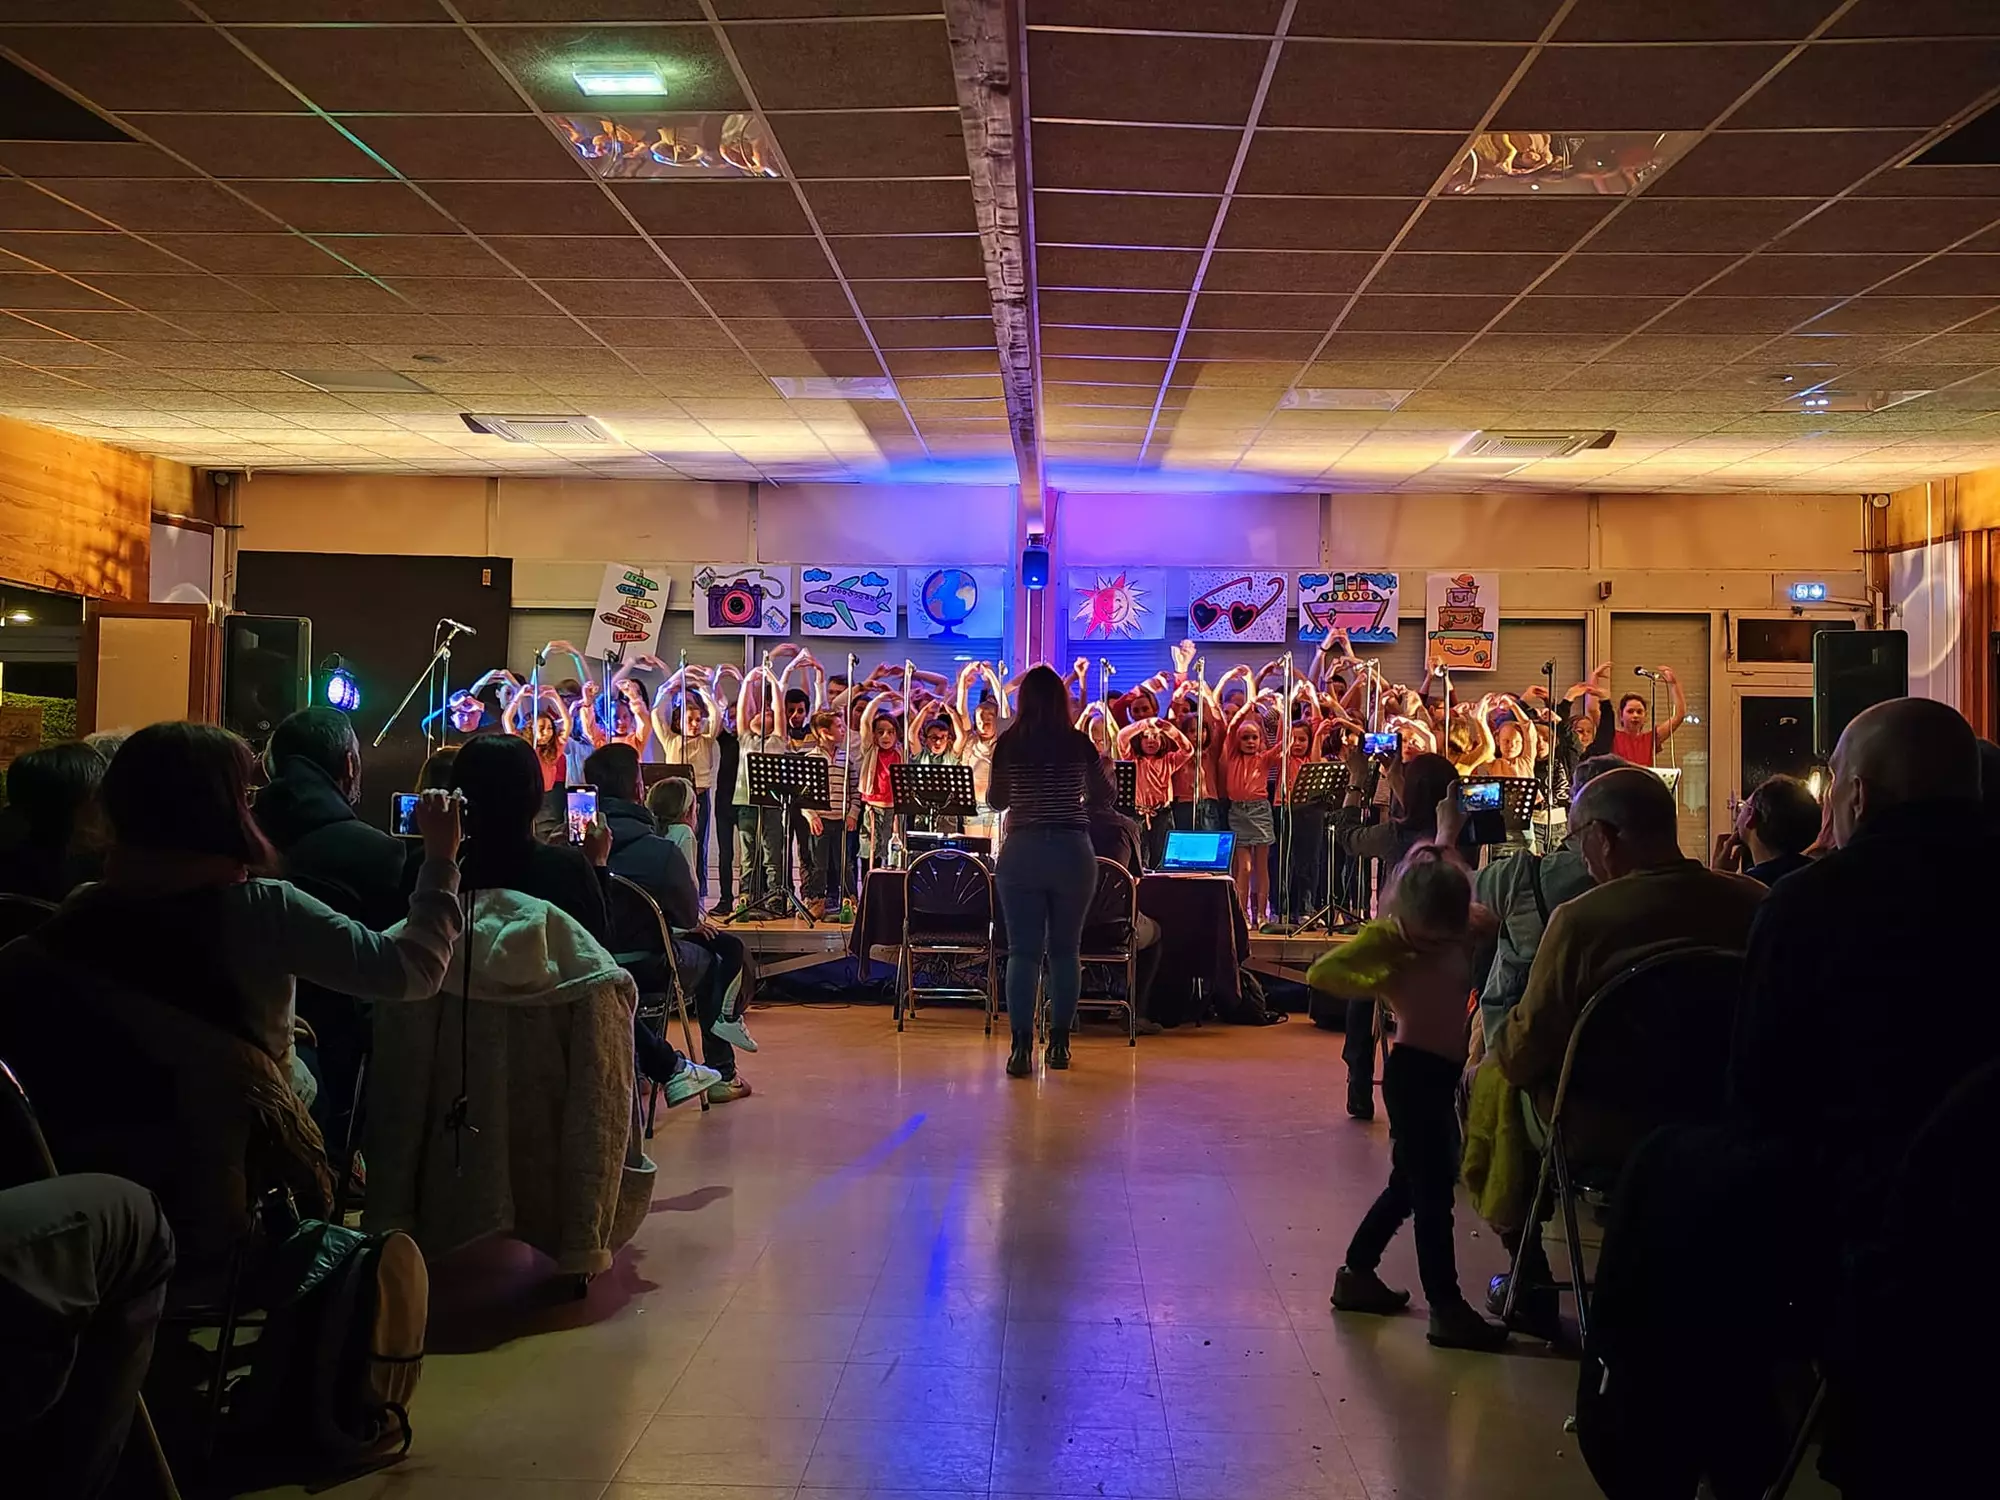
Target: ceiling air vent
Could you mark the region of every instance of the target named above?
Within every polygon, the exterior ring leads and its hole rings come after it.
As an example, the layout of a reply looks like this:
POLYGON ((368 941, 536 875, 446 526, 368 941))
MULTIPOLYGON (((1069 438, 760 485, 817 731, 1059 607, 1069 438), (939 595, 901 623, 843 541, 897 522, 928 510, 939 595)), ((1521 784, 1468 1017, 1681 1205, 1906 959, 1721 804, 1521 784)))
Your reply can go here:
POLYGON ((1610 446, 1616 434, 1608 430, 1574 431, 1479 431, 1458 449, 1454 457, 1464 459, 1530 461, 1566 457, 1588 449, 1602 449, 1610 446))
POLYGON ((509 442, 549 445, 606 444, 617 441, 593 419, 585 416, 557 415, 502 415, 462 413, 461 418, 472 432, 497 436, 509 442))
POLYGON ((56 142, 130 142, 133 138, 115 125, 14 64, 0 58, 0 139, 15 141, 56 142))

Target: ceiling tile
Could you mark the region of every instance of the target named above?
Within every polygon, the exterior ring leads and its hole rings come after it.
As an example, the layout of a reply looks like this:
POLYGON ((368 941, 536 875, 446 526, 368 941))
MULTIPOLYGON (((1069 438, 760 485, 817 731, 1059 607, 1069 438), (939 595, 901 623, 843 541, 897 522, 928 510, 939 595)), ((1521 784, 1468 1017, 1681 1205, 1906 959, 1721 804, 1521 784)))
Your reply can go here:
MULTIPOLYGON (((80 208, 129 231, 175 230, 205 232, 244 230, 269 231, 276 227, 267 215, 221 188, 199 181, 87 179, 51 180, 41 185, 80 208)), ((0 193, 0 222, 10 227, 103 227, 66 216, 58 221, 54 207, 44 210, 23 194, 0 193), (45 225, 22 221, 39 215, 52 221, 45 225), (26 212, 16 214, 16 203, 26 212)))
POLYGON ((1676 42, 1730 40, 1796 41, 1804 38, 1830 14, 1838 0, 1677 0, 1667 7, 1644 0, 1581 0, 1555 34, 1558 42, 1676 42))
POLYGON ((1265 128, 1255 134, 1238 183, 1238 192, 1259 194, 1292 195, 1417 197, 1428 193, 1452 161, 1463 142, 1451 135, 1380 131, 1302 131, 1265 128))
MULTIPOLYGON (((412 308, 426 313, 451 314, 538 315, 555 311, 532 283, 516 278, 497 275, 487 278, 459 276, 437 277, 398 275, 390 283, 412 308)), ((491 262, 491 268, 496 274, 505 269, 491 262)))
POLYGON ((1400 252, 1393 255, 1369 284, 1370 293, 1514 294, 1522 291, 1554 262, 1550 254, 1490 254, 1400 252))
POLYGON ((645 230, 660 235, 798 235, 810 231, 790 184, 774 181, 735 181, 681 182, 651 181, 615 185, 613 190, 645 230))
POLYGON ((830 235, 973 233, 977 228, 969 180, 905 180, 884 182, 815 182, 805 186, 807 200, 823 232, 830 235))
POLYGON ((1559 8, 1559 0, 1405 0, 1393 6, 1370 5, 1363 0, 1300 0, 1290 32, 1295 36, 1450 40, 1534 41, 1559 8))
POLYGON ((991 314, 991 301, 985 281, 861 281, 852 283, 852 289, 864 315, 870 319, 893 318, 973 317, 991 314))
POLYGON ((1205 244, 1221 200, 1213 198, 1143 196, 1132 194, 1090 194, 1038 191, 1034 196, 1037 243, 1121 246, 1198 247, 1205 244))
MULTIPOLYGON (((989 312, 981 317, 940 318, 909 317, 905 318, 871 317, 869 327, 876 344, 885 349, 925 349, 994 348, 994 326, 989 312)), ((865 339, 857 323, 854 328, 857 337, 865 339)), ((826 347, 809 340, 808 347, 826 347)))
POLYGON ((1785 236, 1775 248, 1790 252, 1931 252, 1940 250, 2000 220, 2000 201, 1949 198, 1927 199, 1868 199, 1845 199, 1830 204, 1785 236))
POLYGON ((1679 305, 1652 325, 1652 331, 1662 333, 1780 333, 1806 322, 1831 304, 1834 298, 1722 297, 1699 296, 1679 305))
POLYGON ((146 144, 135 142, 44 142, 14 141, 0 143, 0 168, 26 176, 54 178, 103 176, 117 178, 167 177, 184 178, 196 175, 195 169, 146 144))
POLYGON ((174 111, 289 112, 300 108, 297 100, 216 32, 200 26, 128 27, 111 26, 0 27, 0 44, 42 70, 91 103, 107 111, 174 111))
POLYGON ((1495 326, 1497 331, 1515 333, 1623 334, 1631 332, 1648 319, 1670 308, 1672 298, 1622 295, 1599 297, 1566 295, 1558 296, 1531 296, 1520 300, 1495 326))
POLYGON ((856 236, 835 238, 829 242, 844 274, 851 280, 983 278, 985 273, 979 238, 973 235, 856 236))
POLYGON ((657 280, 625 280, 591 279, 587 280, 545 280, 539 283, 560 305, 579 316, 624 316, 679 317, 699 315, 701 308, 691 292, 677 282, 657 280))
POLYGON ((1924 262, 1890 282, 1880 290, 1886 295, 1913 296, 1947 295, 1952 296, 1992 296, 2000 299, 2000 254, 1950 254, 1924 262))
MULTIPOLYGON (((1233 198, 1217 246, 1232 249, 1377 250, 1387 247, 1417 207, 1417 201, 1378 199, 1291 199, 1242 197, 1233 198)), ((1038 221, 1038 234, 1045 236, 1038 221)))
POLYGON ((527 106, 466 36, 453 27, 401 27, 389 34, 368 27, 245 30, 233 34, 319 108, 328 112, 441 113, 471 112, 522 113, 527 106))
POLYGON ((1839 37, 1867 37, 1943 35, 2000 36, 2000 14, 1976 0, 1860 0, 1833 25, 1828 35, 1839 37))
POLYGON ((629 230, 629 223, 616 202, 596 183, 428 183, 424 189, 453 218, 477 234, 512 234, 615 235, 629 230))
POLYGON ((727 34, 760 105, 769 110, 886 109, 953 105, 957 102, 944 23, 942 18, 855 23, 809 21, 779 26, 732 26, 727 34))
POLYGON ((1598 253, 1714 253, 1751 251, 1774 239, 1815 205, 1805 200, 1657 200, 1643 198, 1627 202, 1622 212, 1590 241, 1589 250, 1598 253))
MULTIPOLYGON (((1132 329, 1070 329, 1044 325, 1039 340, 1043 355, 1092 355, 1128 358, 1165 360, 1173 354, 1175 335, 1172 331, 1132 329)), ((992 326, 989 319, 987 326, 989 340, 992 326)))
POLYGON ((1529 252, 1567 250, 1611 211, 1613 204, 1599 199, 1475 198, 1431 201, 1399 248, 1412 251, 1529 252))
POLYGON ((1728 131, 1718 132, 1697 143, 1646 189, 1648 199, 1687 197, 1790 197, 1829 196, 1846 190, 1872 170, 1900 157, 1921 137, 1915 132, 1842 131, 1728 131))
POLYGON ((1690 292, 1733 264, 1736 258, 1728 255, 1607 255, 1580 253, 1563 259, 1535 290, 1540 295, 1614 296, 1635 293, 1651 296, 1679 296, 1690 292))
POLYGON ((0 307, 11 310, 62 309, 86 310, 111 308, 116 305, 110 298, 81 283, 52 274, 28 272, 0 272, 0 307))
MULTIPOLYGON (((328 235, 320 238, 327 249, 377 276, 468 277, 499 277, 507 274, 507 269, 472 238, 462 235, 328 235)), ((245 241, 284 241, 284 236, 237 236, 228 238, 245 241)))
POLYGON ((1481 119, 1526 51, 1512 46, 1404 46, 1295 41, 1286 45, 1267 98, 1261 122, 1266 125, 1336 127, 1382 130, 1467 130, 1481 119))
POLYGON ((1033 125, 1030 134, 1034 182, 1040 188, 1058 188, 1220 194, 1225 188, 1240 137, 1239 131, 1227 130, 1082 124, 1045 121, 1033 125))
POLYGON ((1910 255, 1828 255, 1762 254, 1754 257, 1706 289, 1710 294, 1722 296, 1824 296, 1829 298, 1857 293, 1909 265, 1910 255))
POLYGON ((1187 307, 1186 295, 1172 292, 1060 290, 1043 289, 1037 302, 1043 322, 1085 326, 1106 326, 1178 329, 1187 307))
POLYGON ((1739 45, 1731 46, 1547 48, 1493 116, 1492 128, 1504 130, 1704 130, 1786 54, 1783 46, 1739 45))
POLYGON ((788 281, 722 281, 698 283, 696 289, 720 318, 839 318, 851 316, 852 309, 841 286, 830 279, 788 281))
POLYGON ((1099 120, 1243 126, 1246 121, 1269 48, 1264 41, 1132 34, 1029 31, 1028 72, 1033 81, 1030 98, 1035 119, 1099 120))
POLYGON ((1044 289, 1061 287, 1183 291, 1190 287, 1201 256, 1194 250, 1106 249, 1076 246, 1044 245, 1036 250, 1037 284, 1044 289))
POLYGON ((1480 330, 1507 306, 1507 298, 1479 296, 1406 296, 1370 294, 1360 298, 1341 326, 1358 331, 1459 332, 1470 333, 1480 330))
POLYGON ((353 116, 341 122, 406 178, 422 181, 578 181, 584 171, 567 146, 541 119, 526 115, 488 116, 470 119, 447 116, 353 116))
POLYGON ((1369 252, 1304 252, 1218 251, 1212 258, 1203 283, 1205 290, 1217 292, 1348 292, 1358 288, 1379 257, 1369 252))
POLYGON ((848 112, 803 112, 773 116, 769 121, 790 171, 800 179, 921 177, 959 175, 968 170, 961 120, 956 108, 878 113, 848 112))
POLYGON ((1882 295, 1859 298, 1827 313, 1801 331, 1868 334, 1903 332, 1932 334, 1995 310, 1994 299, 1983 297, 1899 297, 1882 295))
MULTIPOLYGON (((308 183, 250 182, 239 185, 243 195, 293 227, 310 233, 458 233, 454 226, 403 183, 387 182, 330 182, 308 183)), ((152 227, 195 228, 182 213, 179 222, 152 227)), ((269 223, 260 221, 254 227, 269 229, 269 223)))
MULTIPOLYGON (((491 236, 487 241, 494 253, 528 277, 570 278, 593 274, 622 279, 673 279, 673 271, 641 236, 628 234, 616 236, 491 236)), ((489 256, 483 261, 467 260, 467 271, 441 269, 423 274, 496 274, 495 263, 489 256), (470 269, 482 264, 490 269, 470 269)), ((477 247, 473 241, 461 239, 436 243, 477 247)), ((366 258, 366 246, 358 258, 366 258)))
MULTIPOLYGON (((1217 379, 1237 361, 1299 362, 1311 356, 1322 335, 1309 331, 1273 330, 1228 330, 1204 329, 1190 331, 1182 345, 1181 364, 1177 365, 1175 379, 1183 384, 1217 379)), ((1284 377, 1279 376, 1276 383, 1282 385, 1284 377)))
POLYGON ((1738 128, 1841 128, 1910 126, 1924 129, 1939 125, 1984 93, 2000 75, 2000 40, 1990 41, 1889 42, 1810 46, 1730 120, 1738 128))
POLYGON ((1197 300, 1191 326, 1206 330, 1271 330, 1323 333, 1346 308, 1349 298, 1339 294, 1298 294, 1203 292, 1197 300))
POLYGON ((381 178, 390 174, 325 120, 308 115, 265 115, 247 123, 240 115, 211 114, 149 117, 144 126, 151 136, 207 173, 219 178, 381 178))
MULTIPOLYGON (((0 249, 54 271, 71 272, 114 271, 132 272, 185 273, 189 267, 139 240, 126 235, 108 231, 99 233, 29 232, 0 234, 0 249)), ((24 269, 19 266, 9 266, 10 271, 24 269)), ((339 269, 329 262, 328 269, 339 269)))
MULTIPOLYGON (((282 233, 208 234, 155 234, 148 237, 163 250, 216 274, 309 275, 343 274, 347 268, 301 235, 282 233)), ((438 243, 432 237, 410 237, 427 244, 438 243)))

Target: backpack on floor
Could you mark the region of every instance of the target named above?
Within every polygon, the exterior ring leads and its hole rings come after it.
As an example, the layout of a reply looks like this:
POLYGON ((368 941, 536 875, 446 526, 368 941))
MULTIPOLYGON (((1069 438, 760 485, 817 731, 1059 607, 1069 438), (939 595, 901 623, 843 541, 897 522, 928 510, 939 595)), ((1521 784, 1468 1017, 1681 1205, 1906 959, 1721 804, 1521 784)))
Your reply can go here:
POLYGON ((231 1400, 232 1424, 260 1447, 281 1448, 294 1458, 303 1449, 332 1469, 407 1452, 413 1435, 407 1411, 420 1377, 428 1312, 428 1277, 423 1255, 411 1236, 395 1231, 374 1235, 318 1221, 306 1221, 274 1252, 267 1267, 268 1317, 252 1356, 250 1372, 231 1400))

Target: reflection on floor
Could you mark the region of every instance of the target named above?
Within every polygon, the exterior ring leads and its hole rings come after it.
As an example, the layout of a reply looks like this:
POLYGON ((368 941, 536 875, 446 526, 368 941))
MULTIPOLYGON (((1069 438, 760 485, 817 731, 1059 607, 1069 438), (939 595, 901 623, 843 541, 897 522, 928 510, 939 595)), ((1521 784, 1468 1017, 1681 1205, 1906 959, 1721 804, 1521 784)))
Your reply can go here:
MULTIPOLYGON (((1598 1493, 1563 1429, 1578 1366, 1528 1345, 1494 1358, 1429 1349, 1420 1308, 1397 1320, 1334 1318, 1326 1297, 1349 1230, 1386 1176, 1387 1127, 1344 1118, 1338 1036, 1309 1027, 1182 1029, 1128 1048, 1103 1027, 1079 1041, 1074 1071, 1018 1082, 1003 1077, 1004 1041, 984 1039, 976 1014, 934 1008, 897 1036, 886 1008, 784 1009, 754 1013, 761 1052, 744 1060, 757 1094, 700 1116, 691 1107, 662 1118, 654 1144, 661 1188, 642 1235, 581 1304, 546 1297, 528 1253, 498 1246, 434 1267, 432 1348, 413 1415, 418 1443, 401 1467, 330 1491, 334 1496, 544 1500, 991 1495, 1111 1497, 1553 1500, 1598 1493)), ((1460 1211, 1460 1274, 1474 1299, 1502 1252, 1460 1211)), ((1416 1285, 1407 1233, 1385 1263, 1389 1280, 1416 1285)))

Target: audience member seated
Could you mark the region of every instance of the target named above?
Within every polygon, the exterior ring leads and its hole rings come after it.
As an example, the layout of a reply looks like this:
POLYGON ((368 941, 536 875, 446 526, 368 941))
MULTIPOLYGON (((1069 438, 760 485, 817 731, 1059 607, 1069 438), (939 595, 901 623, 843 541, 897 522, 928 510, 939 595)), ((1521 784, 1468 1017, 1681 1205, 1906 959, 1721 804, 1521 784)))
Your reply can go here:
MULTIPOLYGON (((347 714, 315 706, 289 715, 273 732, 264 754, 271 779, 257 794, 253 809, 258 824, 281 858, 283 873, 292 883, 363 926, 381 931, 396 922, 406 906, 401 887, 407 855, 404 841, 363 821, 354 810, 361 791, 361 749, 347 714)), ((313 1113, 336 1152, 345 1144, 355 1085, 369 1041, 367 1007, 354 997, 307 982, 299 986, 296 1007, 315 1037, 306 1057, 320 1087, 313 1113)))
POLYGON ((504 887, 468 890, 469 922, 437 995, 378 1008, 365 1137, 369 1174, 366 1231, 407 1230, 432 1261, 491 1234, 511 1235, 550 1256, 561 1274, 588 1277, 608 1269, 612 1255, 642 1223, 651 1198, 652 1171, 639 1152, 632 1037, 638 996, 632 978, 577 921, 549 902, 504 887))
MULTIPOLYGON (((544 795, 541 762, 528 742, 512 734, 481 734, 461 744, 451 769, 453 788, 464 796, 467 839, 461 859, 461 880, 466 891, 511 890, 548 902, 571 917, 602 947, 611 941, 609 910, 603 883, 612 844, 611 832, 600 813, 579 845, 542 843, 533 833, 544 795)), ((634 1033, 640 1072, 666 1089, 670 1103, 679 1103, 721 1080, 719 1074, 686 1058, 646 1028, 635 1024, 634 1033)))
POLYGON ((1724 842, 1718 867, 1728 869, 1740 868, 1743 873, 1767 886, 1813 863, 1805 851, 1820 837, 1823 808, 1803 781, 1787 776, 1772 776, 1755 788, 1738 810, 1732 835, 1724 842))
MULTIPOLYGON (((1619 1476, 1638 1474, 1659 1494, 1708 1472, 1718 1495, 1756 1494, 1783 1455, 1787 1433, 1773 1394, 1782 1361, 1826 1353, 1840 1309, 1841 1270, 1859 1263, 1882 1228, 1886 1197, 1913 1138, 1960 1082, 2000 1054, 2000 1015, 1979 975, 1983 936, 2000 906, 2000 839, 1981 818, 1980 752, 1968 724, 1946 704, 1901 698, 1866 709, 1839 738, 1826 805, 1834 849, 1772 887, 1752 931, 1730 1069, 1731 1110, 1726 1130, 1661 1132, 1632 1160, 1603 1249, 1597 1325, 1619 1356, 1614 1385, 1627 1400, 1584 1446, 1594 1473, 1611 1496, 1641 1492, 1619 1476)), ((1841 1392, 1837 1383, 1826 1464, 1837 1464, 1841 1392)), ((1978 1293, 1959 1280, 1932 1289, 1947 1300, 1978 1293)), ((1896 1448, 1925 1441, 1924 1433, 1897 1432, 1896 1448)), ((1904 1317, 1932 1318, 1933 1310, 1908 1304, 1904 1317)))
MULTIPOLYGON (((599 789, 599 811, 613 835, 608 868, 647 890, 675 930, 675 959, 702 1026, 703 1062, 721 1076, 708 1090, 711 1103, 728 1102, 748 1095, 752 1088, 737 1070, 733 1048, 758 1049, 740 1020, 753 979, 742 940, 704 920, 691 866, 672 840, 662 835, 644 802, 638 753, 631 746, 613 742, 593 752, 584 765, 585 780, 599 789)), ((652 947, 658 939, 641 932, 638 947, 652 947)))
POLYGON ((695 826, 697 815, 697 795, 693 783, 685 778, 674 777, 659 781, 647 791, 646 804, 661 834, 679 849, 692 870, 696 864, 695 826))
POLYGON ((83 743, 64 743, 32 751, 11 762, 6 774, 7 808, 0 816, 0 891, 58 903, 79 885, 96 878, 102 869, 103 843, 98 793, 106 765, 96 752, 83 743))
POLYGON ((295 979, 366 1000, 402 1000, 436 992, 460 919, 458 888, 459 810, 448 798, 428 795, 418 811, 425 858, 404 921, 378 934, 282 879, 266 878, 277 859, 250 810, 256 758, 243 740, 216 727, 170 721, 141 729, 127 740, 104 775, 101 792, 112 835, 103 881, 76 893, 32 939, 57 961, 170 1004, 253 1043, 288 1070, 300 1097, 310 1104, 317 1085, 298 1063, 293 1047, 295 979))
MULTIPOLYGON (((1097 855, 1120 864, 1130 872, 1136 885, 1143 875, 1144 834, 1136 821, 1116 809, 1114 790, 1102 787, 1088 808, 1090 839, 1097 855)), ((1163 1029, 1150 1015, 1150 995, 1162 958, 1159 923, 1143 912, 1138 912, 1134 928, 1135 961, 1135 1024, 1138 1035, 1156 1035, 1163 1029)))
POLYGON ((419 771, 418 790, 450 790, 452 770, 459 748, 455 745, 446 745, 433 752, 427 757, 419 771))
MULTIPOLYGON (((1655 776, 1637 768, 1617 768, 1590 779, 1573 798, 1568 837, 1576 843, 1595 885, 1553 911, 1534 958, 1522 998, 1508 1013, 1494 1042, 1494 1055, 1508 1082, 1530 1093, 1544 1119, 1549 1115, 1569 1038, 1582 1009, 1600 988, 1629 965, 1665 950, 1684 946, 1744 950, 1764 888, 1742 876, 1709 870, 1679 851, 1676 796, 1655 776)), ((1569 1156, 1577 1166, 1616 1167, 1636 1143, 1635 1127, 1607 1100, 1574 1098, 1567 1105, 1569 1156)))
POLYGON ((12 1494, 86 1500, 103 1492, 115 1476, 147 1371, 175 1257, 174 1240, 155 1196, 144 1188, 116 1177, 79 1173, 0 1189, 0 1329, 5 1329, 5 1353, 0 1358, 0 1451, 4 1449, 12 1494))

